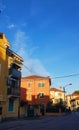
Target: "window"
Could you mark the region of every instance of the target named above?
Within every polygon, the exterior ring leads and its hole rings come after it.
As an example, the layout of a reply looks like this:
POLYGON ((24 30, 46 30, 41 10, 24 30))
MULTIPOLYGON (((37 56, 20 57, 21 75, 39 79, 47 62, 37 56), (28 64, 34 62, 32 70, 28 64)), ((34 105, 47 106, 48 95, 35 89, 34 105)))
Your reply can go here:
POLYGON ((38 87, 44 87, 44 83, 38 83, 38 87))
POLYGON ((41 83, 38 83, 38 87, 41 87, 41 83))
POLYGON ((44 87, 44 83, 42 83, 42 87, 44 87))
POLYGON ((28 87, 30 88, 32 83, 30 82, 28 82, 28 87))
POLYGON ((44 93, 39 93, 38 96, 40 98, 44 98, 44 93))
POLYGON ((79 105, 79 101, 77 101, 77 105, 79 105))
POLYGON ((32 96, 31 93, 28 93, 27 95, 27 99, 30 100, 32 100, 32 96))
POLYGON ((1 33, 0 35, 0 39, 3 39, 3 35, 1 33))
POLYGON ((28 98, 30 99, 31 98, 31 94, 28 94, 28 98))
POLYGON ((14 110, 14 100, 10 99, 9 98, 9 103, 8 110, 9 112, 13 112, 14 110))
POLYGON ((57 95, 61 97, 62 95, 62 93, 57 93, 59 94, 57 95))

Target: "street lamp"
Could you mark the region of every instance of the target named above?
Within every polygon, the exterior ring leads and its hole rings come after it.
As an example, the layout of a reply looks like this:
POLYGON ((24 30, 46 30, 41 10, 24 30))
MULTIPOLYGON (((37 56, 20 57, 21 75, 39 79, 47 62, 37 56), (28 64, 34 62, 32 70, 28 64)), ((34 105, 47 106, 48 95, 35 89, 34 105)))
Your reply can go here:
POLYGON ((65 88, 68 86, 72 85, 72 83, 68 83, 70 84, 65 84, 67 85, 63 86, 64 94, 64 102, 65 100, 65 88))

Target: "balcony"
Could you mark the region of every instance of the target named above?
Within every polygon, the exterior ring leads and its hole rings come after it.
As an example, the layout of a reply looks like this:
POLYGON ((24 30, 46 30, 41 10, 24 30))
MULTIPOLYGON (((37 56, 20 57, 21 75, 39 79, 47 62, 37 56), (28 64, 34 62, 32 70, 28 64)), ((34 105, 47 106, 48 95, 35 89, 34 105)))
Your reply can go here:
POLYGON ((13 97, 17 98, 20 97, 20 90, 17 88, 9 88, 8 87, 7 92, 8 97, 13 97))
POLYGON ((10 68, 9 71, 9 75, 11 75, 13 77, 20 79, 21 77, 21 72, 14 68, 10 68))
POLYGON ((6 83, 8 87, 9 85, 12 89, 12 87, 15 88, 19 88, 20 86, 20 80, 19 79, 11 78, 7 78, 7 82, 6 83))

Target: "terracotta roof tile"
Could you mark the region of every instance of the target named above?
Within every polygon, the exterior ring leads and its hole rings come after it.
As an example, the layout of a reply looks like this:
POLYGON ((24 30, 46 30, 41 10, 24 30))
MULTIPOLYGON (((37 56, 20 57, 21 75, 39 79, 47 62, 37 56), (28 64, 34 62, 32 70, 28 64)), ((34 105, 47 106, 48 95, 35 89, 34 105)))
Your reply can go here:
POLYGON ((74 94, 71 95, 73 96, 79 96, 79 94, 74 93, 74 94))
POLYGON ((50 91, 60 92, 64 92, 65 91, 55 88, 50 88, 50 91))
POLYGON ((40 78, 47 78, 51 79, 49 77, 45 77, 36 75, 29 75, 31 76, 22 77, 22 79, 32 79, 37 78, 35 79, 40 78))
POLYGON ((79 96, 79 94, 68 94, 70 95, 66 95, 69 96, 79 96))
POLYGON ((73 99, 75 100, 79 100, 79 96, 75 98, 73 99))

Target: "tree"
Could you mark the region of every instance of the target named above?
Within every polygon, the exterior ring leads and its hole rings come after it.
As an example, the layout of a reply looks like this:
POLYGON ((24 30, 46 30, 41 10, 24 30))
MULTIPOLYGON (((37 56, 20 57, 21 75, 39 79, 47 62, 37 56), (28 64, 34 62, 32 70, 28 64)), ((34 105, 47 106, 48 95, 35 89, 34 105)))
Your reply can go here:
POLYGON ((77 90, 72 93, 74 94, 79 94, 79 90, 77 90))
POLYGON ((51 99, 47 104, 47 108, 51 108, 53 105, 53 103, 51 99))

